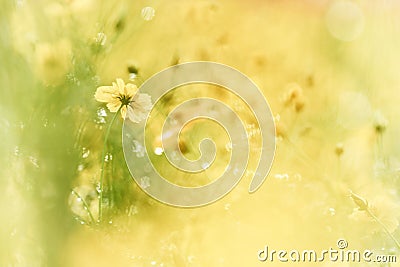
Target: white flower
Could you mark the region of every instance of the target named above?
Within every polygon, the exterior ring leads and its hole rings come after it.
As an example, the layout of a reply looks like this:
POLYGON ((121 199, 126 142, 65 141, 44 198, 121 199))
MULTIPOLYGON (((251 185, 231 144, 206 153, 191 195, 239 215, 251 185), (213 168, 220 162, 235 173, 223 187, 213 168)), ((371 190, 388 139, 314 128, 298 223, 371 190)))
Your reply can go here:
POLYGON ((98 87, 95 96, 96 101, 107 103, 107 108, 112 112, 116 112, 120 109, 122 118, 126 119, 126 115, 133 122, 137 123, 145 119, 152 106, 151 99, 151 95, 145 94, 137 93, 138 89, 135 84, 125 84, 122 79, 117 79, 116 82, 117 83, 113 82, 112 86, 102 86, 98 87))

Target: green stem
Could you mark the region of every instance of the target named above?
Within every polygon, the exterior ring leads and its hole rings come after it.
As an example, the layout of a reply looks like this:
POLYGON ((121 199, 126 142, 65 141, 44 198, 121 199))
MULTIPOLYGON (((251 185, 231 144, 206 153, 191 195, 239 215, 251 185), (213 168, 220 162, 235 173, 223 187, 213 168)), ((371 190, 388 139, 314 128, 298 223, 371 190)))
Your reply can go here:
POLYGON ((102 219, 102 212, 103 192, 103 185, 104 173, 105 157, 107 145, 107 141, 111 130, 111 128, 123 105, 121 105, 116 113, 114 114, 106 132, 104 142, 102 153, 102 159, 101 172, 99 188, 100 192, 99 203, 99 210, 98 223, 100 223, 102 219))
POLYGON ((93 223, 95 223, 95 220, 91 212, 87 203, 84 198, 83 198, 73 189, 72 188, 72 192, 82 201, 83 205, 85 208, 88 214, 89 215, 92 222, 93 223))
POLYGON ((400 249, 400 244, 398 240, 391 234, 389 230, 386 226, 386 225, 382 223, 380 219, 375 216, 368 208, 367 210, 366 210, 369 215, 377 222, 382 226, 385 231, 394 242, 399 249, 400 249))

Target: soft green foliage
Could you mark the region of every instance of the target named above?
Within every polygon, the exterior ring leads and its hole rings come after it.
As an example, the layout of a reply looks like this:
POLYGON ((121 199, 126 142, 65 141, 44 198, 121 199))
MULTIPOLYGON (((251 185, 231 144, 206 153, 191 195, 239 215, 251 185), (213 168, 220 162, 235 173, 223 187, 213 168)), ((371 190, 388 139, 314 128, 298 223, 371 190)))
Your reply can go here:
MULTIPOLYGON (((350 43, 334 37, 328 29, 325 15, 333 0, 317 4, 312 1, 153 1, 154 19, 147 8, 144 20, 140 11, 151 3, 145 1, 45 0, 0 1, 0 188, 0 266, 258 266, 256 252, 266 244, 287 249, 326 249, 334 245, 338 238, 345 238, 353 249, 369 249, 385 254, 398 253, 400 207, 399 202, 399 103, 400 29, 399 8, 396 1, 383 1, 387 4, 358 1, 365 23, 362 34, 350 43), (122 119, 118 115, 105 142, 105 135, 114 114, 93 98, 97 87, 111 84, 117 77, 140 86, 145 79, 171 65, 194 60, 210 60, 233 66, 253 79, 265 95, 276 118, 278 145, 274 165, 266 182, 254 195, 247 194, 248 182, 256 167, 260 140, 254 120, 249 111, 235 96, 213 86, 193 85, 178 89, 157 103, 148 127, 148 149, 158 147, 161 123, 172 108, 186 99, 202 95, 220 99, 240 112, 249 134, 252 152, 247 171, 238 187, 217 203, 198 209, 178 209, 158 203, 142 192, 132 179, 125 163, 121 143, 122 119), (99 211, 98 201, 102 163, 104 167, 102 221, 97 223, 99 211)), ((173 182, 188 186, 200 185, 217 178, 229 161, 228 137, 221 127, 210 122, 188 124, 182 132, 180 145, 189 159, 198 158, 198 142, 206 136, 216 140, 219 158, 209 170, 196 176, 181 173, 169 165, 164 156, 150 155, 156 167, 173 182)), ((315 266, 329 266, 334 263, 324 262, 315 266)), ((399 266, 395 264, 370 266, 399 266)))

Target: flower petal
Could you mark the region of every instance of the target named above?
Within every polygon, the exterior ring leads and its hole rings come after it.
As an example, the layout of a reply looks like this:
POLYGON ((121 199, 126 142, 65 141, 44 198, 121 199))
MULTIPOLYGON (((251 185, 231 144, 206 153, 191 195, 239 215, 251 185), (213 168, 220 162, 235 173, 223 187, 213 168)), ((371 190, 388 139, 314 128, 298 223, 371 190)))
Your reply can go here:
POLYGON ((125 90, 125 96, 126 94, 129 98, 134 96, 137 93, 138 89, 136 85, 129 83, 127 85, 126 83, 125 90))
POLYGON ((118 91, 120 95, 125 95, 125 84, 123 80, 119 78, 117 78, 116 81, 117 81, 118 91))
POLYGON ((148 111, 151 110, 152 105, 151 100, 151 96, 147 94, 136 94, 134 97, 132 105, 133 108, 136 109, 144 111, 148 111))
POLYGON ((129 119, 133 122, 138 123, 143 120, 146 116, 145 117, 144 113, 136 111, 130 106, 128 106, 128 110, 127 114, 129 119))
POLYGON ((121 109, 121 116, 124 120, 126 118, 127 108, 127 107, 125 104, 121 109))
POLYGON ((114 98, 113 95, 115 92, 114 88, 111 86, 102 86, 98 87, 94 96, 97 101, 102 102, 108 102, 113 101, 114 98))
POLYGON ((107 104, 107 108, 112 112, 114 112, 118 111, 118 110, 121 105, 120 101, 118 99, 114 99, 114 100, 110 102, 107 104))
POLYGON ((151 96, 147 94, 136 94, 134 97, 133 101, 129 107, 128 105, 128 116, 131 121, 137 123, 143 120, 147 117, 152 106, 151 100, 151 96))

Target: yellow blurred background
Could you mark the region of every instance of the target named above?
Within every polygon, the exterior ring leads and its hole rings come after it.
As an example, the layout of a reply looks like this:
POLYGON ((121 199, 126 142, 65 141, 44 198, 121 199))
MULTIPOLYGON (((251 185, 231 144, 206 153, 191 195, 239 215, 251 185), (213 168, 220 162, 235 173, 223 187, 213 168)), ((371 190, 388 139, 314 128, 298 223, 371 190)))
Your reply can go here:
MULTIPOLYGON (((368 249, 382 255, 399 255, 400 179, 400 134, 398 93, 400 84, 400 3, 394 0, 370 1, 255 0, 247 1, 175 1, 16 0, 0 2, 0 87, 0 154, 0 190, 0 266, 261 266, 265 265, 328 266, 400 266, 399 263, 362 263, 334 262, 300 263, 260 262, 256 254, 267 245, 273 249, 322 250, 336 247, 337 239, 346 239, 350 249, 368 249), (260 155, 252 153, 247 171, 238 186, 221 200, 200 208, 176 208, 159 203, 142 192, 130 176, 123 157, 121 141, 122 119, 113 125, 108 144, 104 144, 104 135, 112 114, 92 97, 97 87, 121 78, 138 86, 154 74, 172 65, 198 60, 219 62, 236 68, 256 83, 269 103, 276 122, 277 146, 273 168, 262 186, 254 195, 246 192, 260 155), (105 194, 103 222, 95 223, 98 213, 98 194, 103 145, 107 147, 104 190, 105 194)), ((175 178, 176 183, 203 184, 216 178, 226 166, 226 137, 221 128, 206 124, 202 126, 190 126, 183 132, 181 142, 188 158, 197 158, 197 144, 204 136, 213 136, 217 141, 220 158, 211 169, 195 178, 175 174, 164 160, 155 163, 165 175, 175 178)), ((149 128, 155 143, 161 126, 157 123, 170 110, 186 98, 209 94, 224 101, 242 114, 253 149, 260 144, 249 110, 235 95, 213 90, 214 86, 194 85, 190 90, 177 90, 158 105, 160 117, 149 128)))

